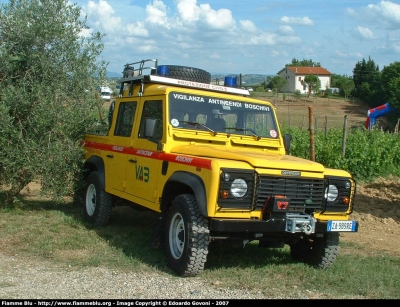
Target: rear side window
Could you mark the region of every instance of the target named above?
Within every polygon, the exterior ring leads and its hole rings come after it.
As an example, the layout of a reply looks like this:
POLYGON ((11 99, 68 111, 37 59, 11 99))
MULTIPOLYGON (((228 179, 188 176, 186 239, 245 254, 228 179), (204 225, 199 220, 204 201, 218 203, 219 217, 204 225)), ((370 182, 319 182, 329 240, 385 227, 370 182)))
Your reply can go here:
POLYGON ((118 114, 114 135, 119 136, 130 137, 132 132, 134 117, 136 111, 137 103, 135 102, 124 102, 120 104, 118 114))

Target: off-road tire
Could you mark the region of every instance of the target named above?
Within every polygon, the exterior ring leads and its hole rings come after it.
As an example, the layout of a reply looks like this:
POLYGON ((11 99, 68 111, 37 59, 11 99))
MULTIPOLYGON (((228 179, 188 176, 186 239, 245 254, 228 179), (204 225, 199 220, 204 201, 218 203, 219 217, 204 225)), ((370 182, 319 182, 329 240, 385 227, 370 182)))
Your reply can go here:
POLYGON ((331 267, 335 260, 338 253, 339 245, 339 238, 340 234, 335 232, 330 233, 326 233, 323 237, 305 236, 297 242, 290 245, 290 249, 293 260, 304 262, 314 267, 324 269, 331 267))
POLYGON ((168 213, 166 224, 165 241, 168 265, 180 276, 185 277, 196 276, 202 272, 207 259, 209 243, 209 233, 208 220, 199 213, 196 200, 194 196, 189 194, 184 194, 176 197, 173 201, 168 213))
POLYGON ((208 72, 204 70, 196 68, 184 66, 168 65, 162 65, 168 67, 168 74, 165 76, 167 77, 175 79, 179 79, 183 80, 210 84, 211 80, 211 74, 208 72))
POLYGON ((112 195, 106 192, 100 184, 99 174, 96 170, 88 176, 86 185, 84 191, 84 214, 85 220, 94 225, 99 226, 103 226, 107 225, 110 218, 112 206, 112 195))

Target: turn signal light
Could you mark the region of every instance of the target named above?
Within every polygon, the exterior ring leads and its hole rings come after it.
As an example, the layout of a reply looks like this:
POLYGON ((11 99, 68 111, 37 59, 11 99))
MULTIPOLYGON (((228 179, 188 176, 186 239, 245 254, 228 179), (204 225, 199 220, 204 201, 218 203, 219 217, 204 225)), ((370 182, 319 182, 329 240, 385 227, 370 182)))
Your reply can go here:
POLYGON ((221 194, 221 198, 226 199, 228 198, 229 194, 227 190, 223 190, 222 192, 221 190, 220 196, 221 194))

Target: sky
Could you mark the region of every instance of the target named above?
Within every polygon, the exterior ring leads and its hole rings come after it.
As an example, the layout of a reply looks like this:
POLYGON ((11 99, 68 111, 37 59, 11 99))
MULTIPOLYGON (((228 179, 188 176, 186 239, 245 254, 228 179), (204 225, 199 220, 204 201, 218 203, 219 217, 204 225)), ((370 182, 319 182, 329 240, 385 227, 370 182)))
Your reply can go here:
POLYGON ((217 0, 69 0, 82 8, 82 14, 88 17, 87 23, 91 30, 100 32, 107 35, 103 38, 104 48, 102 59, 108 63, 108 72, 121 73, 125 64, 147 59, 157 59, 159 65, 176 65, 189 66, 203 69, 213 74, 252 74, 275 75, 294 59, 318 62, 331 73, 350 76, 357 62, 371 58, 381 68, 400 60, 400 1, 352 0, 327 1, 323 0, 251 0, 245 1, 217 0))

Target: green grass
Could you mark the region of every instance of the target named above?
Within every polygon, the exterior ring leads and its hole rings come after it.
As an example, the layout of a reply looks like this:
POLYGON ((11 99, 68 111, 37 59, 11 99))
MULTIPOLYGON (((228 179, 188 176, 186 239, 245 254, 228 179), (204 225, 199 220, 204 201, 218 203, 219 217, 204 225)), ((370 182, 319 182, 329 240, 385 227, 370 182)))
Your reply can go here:
MULTIPOLYGON (((111 221, 107 227, 97 228, 85 223, 82 218, 82 209, 67 201, 63 204, 41 201, 21 201, 12 208, 5 208, 0 211, 0 246, 2 253, 49 260, 62 265, 69 265, 76 268, 87 266, 103 266, 117 270, 141 272, 158 272, 175 276, 166 264, 165 252, 161 249, 153 249, 150 244, 151 240, 151 229, 153 214, 149 212, 138 212, 126 207, 113 208, 111 221)), ((320 270, 295 262, 291 259, 288 247, 281 249, 260 249, 256 243, 250 243, 243 249, 233 249, 224 244, 211 244, 206 268, 199 277, 215 287, 237 289, 250 289, 258 291, 267 297, 274 297, 278 296, 296 298, 313 297, 335 299, 340 298, 391 299, 400 298, 400 257, 391 257, 387 255, 369 256, 362 253, 362 246, 346 242, 341 244, 341 251, 334 265, 329 270, 320 270)))

